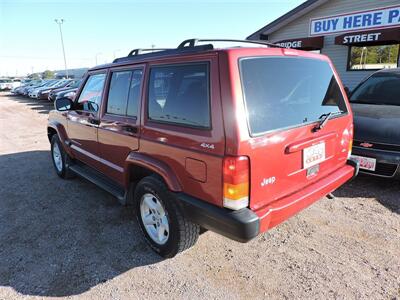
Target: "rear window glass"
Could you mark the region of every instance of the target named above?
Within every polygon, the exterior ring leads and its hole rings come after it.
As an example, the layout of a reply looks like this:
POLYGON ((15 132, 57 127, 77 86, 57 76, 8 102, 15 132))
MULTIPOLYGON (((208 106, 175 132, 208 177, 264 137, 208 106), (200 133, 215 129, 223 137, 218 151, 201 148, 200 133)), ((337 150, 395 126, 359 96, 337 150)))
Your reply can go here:
POLYGON ((112 74, 109 91, 108 97, 107 108, 107 113, 125 116, 126 115, 134 117, 137 117, 138 105, 140 97, 141 91, 141 83, 143 71, 140 69, 136 70, 120 71, 114 71, 112 74))
POLYGON ((120 72, 113 72, 110 84, 107 106, 107 113, 121 115, 126 115, 127 100, 129 93, 129 89, 131 80, 132 72, 130 71, 124 71, 120 72))
POLYGON ((259 134, 274 130, 298 126, 308 124, 316 121, 324 115, 331 112, 338 115, 347 112, 345 101, 329 64, 325 61, 314 59, 291 57, 257 57, 253 58, 244 58, 240 60, 240 68, 242 84, 247 111, 250 130, 251 134, 259 134))
POLYGON ((374 104, 381 105, 400 105, 399 94, 400 96, 400 74, 394 73, 389 73, 383 72, 381 73, 377 73, 373 75, 357 88, 353 93, 350 101, 356 103, 374 104))
POLYGON ((208 64, 191 64, 187 65, 182 65, 153 67, 150 72, 149 89, 149 100, 148 115, 149 119, 160 122, 193 127, 210 128, 209 93, 208 64))

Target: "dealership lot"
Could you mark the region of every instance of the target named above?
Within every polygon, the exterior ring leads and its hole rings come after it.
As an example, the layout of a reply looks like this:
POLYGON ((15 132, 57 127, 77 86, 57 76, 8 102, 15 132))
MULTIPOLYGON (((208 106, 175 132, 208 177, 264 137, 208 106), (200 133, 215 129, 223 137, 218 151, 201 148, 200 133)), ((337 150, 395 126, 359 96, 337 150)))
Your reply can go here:
POLYGON ((47 114, 53 105, 48 101, 41 101, 3 94, 0 98, 0 243, 0 299, 13 299, 34 296, 65 297, 78 295, 95 299, 124 298, 233 298, 358 298, 391 299, 400 296, 400 215, 399 182, 362 176, 337 191, 335 200, 324 199, 281 225, 247 244, 240 244, 209 232, 202 235, 195 247, 171 260, 162 260, 150 250, 143 240, 130 209, 120 206, 114 198, 95 186, 79 178, 69 181, 63 181, 57 177, 51 164, 46 129, 47 114))

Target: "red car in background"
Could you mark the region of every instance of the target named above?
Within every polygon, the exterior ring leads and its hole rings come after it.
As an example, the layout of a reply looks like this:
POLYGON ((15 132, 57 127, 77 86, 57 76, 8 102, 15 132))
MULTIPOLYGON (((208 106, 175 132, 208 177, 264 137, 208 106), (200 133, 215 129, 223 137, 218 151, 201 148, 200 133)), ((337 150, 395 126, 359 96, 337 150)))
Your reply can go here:
POLYGON ((64 87, 51 90, 48 95, 48 100, 54 102, 59 96, 63 96, 68 93, 71 92, 71 93, 76 92, 82 81, 82 79, 79 79, 75 80, 71 80, 73 81, 64 87))

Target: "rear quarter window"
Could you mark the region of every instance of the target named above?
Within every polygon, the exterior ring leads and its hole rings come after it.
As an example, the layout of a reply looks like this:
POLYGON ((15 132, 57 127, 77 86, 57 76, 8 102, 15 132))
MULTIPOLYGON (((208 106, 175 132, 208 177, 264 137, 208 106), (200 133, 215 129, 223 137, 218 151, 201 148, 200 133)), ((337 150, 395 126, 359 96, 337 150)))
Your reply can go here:
POLYGON ((256 135, 275 130, 299 126, 315 122, 324 114, 331 112, 338 115, 347 113, 347 107, 344 99, 329 63, 323 60, 294 57, 252 57, 250 58, 242 58, 239 62, 243 93, 247 111, 250 134, 256 135))
POLYGON ((210 128, 210 122, 209 71, 208 63, 200 63, 196 64, 162 66, 156 66, 151 68, 150 73, 148 99, 148 118, 153 121, 172 124, 176 125, 203 128, 210 128))

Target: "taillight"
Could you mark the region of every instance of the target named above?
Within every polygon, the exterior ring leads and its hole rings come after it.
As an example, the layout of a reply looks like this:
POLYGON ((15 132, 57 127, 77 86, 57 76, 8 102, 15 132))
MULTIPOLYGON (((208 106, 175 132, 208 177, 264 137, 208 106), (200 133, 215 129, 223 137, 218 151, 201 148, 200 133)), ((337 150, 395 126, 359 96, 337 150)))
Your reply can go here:
POLYGON ((249 161, 247 157, 243 156, 237 157, 228 157, 224 158, 223 167, 223 206, 230 209, 234 210, 238 210, 245 207, 249 206, 249 161))
POLYGON ((350 137, 348 149, 348 160, 351 157, 353 144, 354 132, 353 126, 355 125, 351 124, 350 126, 349 133, 350 137))
POLYGON ((349 143, 348 154, 348 159, 351 157, 353 144, 353 139, 351 139, 349 143))

